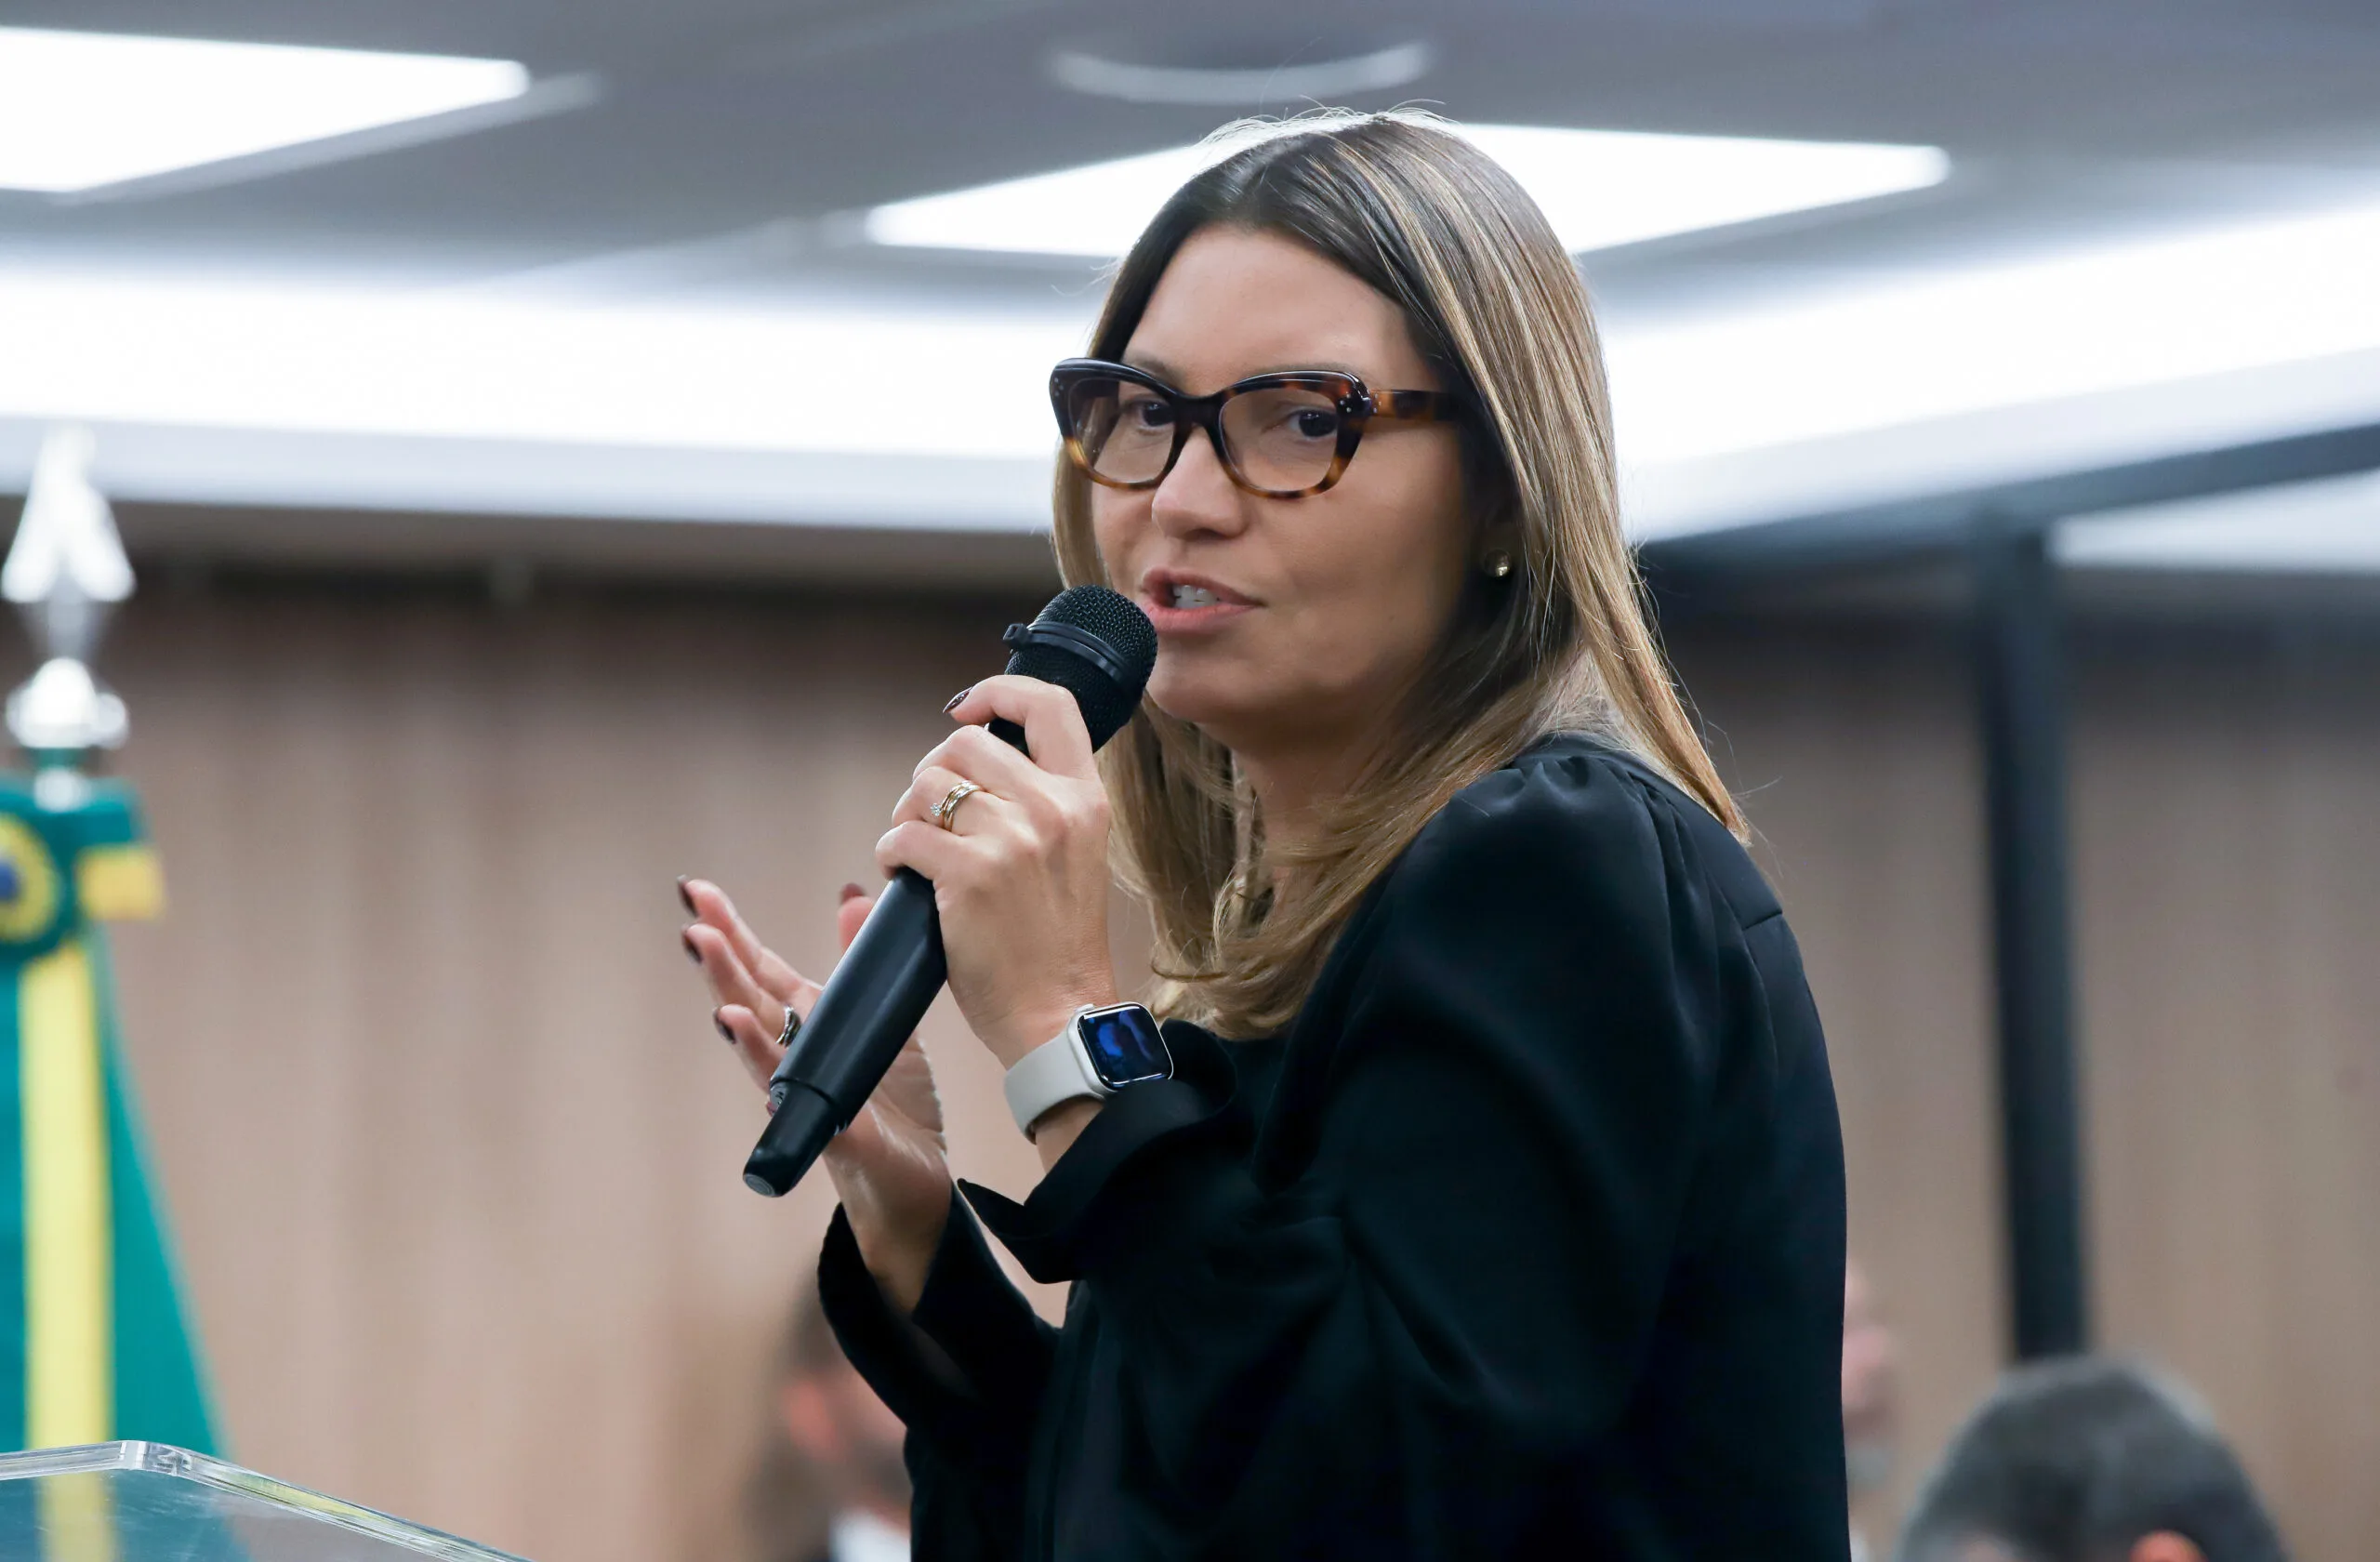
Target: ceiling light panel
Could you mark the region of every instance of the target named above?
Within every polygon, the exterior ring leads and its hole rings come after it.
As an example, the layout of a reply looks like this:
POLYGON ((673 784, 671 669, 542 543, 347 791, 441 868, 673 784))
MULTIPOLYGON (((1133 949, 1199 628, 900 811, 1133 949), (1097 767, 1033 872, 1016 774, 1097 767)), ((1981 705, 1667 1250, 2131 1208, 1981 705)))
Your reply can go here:
POLYGON ((64 194, 507 99, 526 91, 529 73, 514 61, 144 36, 0 28, 0 188, 64 194))
MULTIPOLYGON (((1454 127, 1506 167, 1540 205, 1567 248, 1577 253, 1920 189, 1940 182, 1950 169, 1947 155, 1933 147, 1781 140, 1510 126, 1454 127)), ((1242 139, 1169 150, 886 205, 868 213, 865 229, 871 241, 891 245, 1106 258, 1122 254, 1175 189, 1193 175, 1250 143, 1242 139)))

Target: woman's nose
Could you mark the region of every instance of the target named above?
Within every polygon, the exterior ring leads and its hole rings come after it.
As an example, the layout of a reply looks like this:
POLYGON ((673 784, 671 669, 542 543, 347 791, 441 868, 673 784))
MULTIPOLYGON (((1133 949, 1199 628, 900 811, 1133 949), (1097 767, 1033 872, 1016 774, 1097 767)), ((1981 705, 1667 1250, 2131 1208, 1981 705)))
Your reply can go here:
POLYGON ((1245 497, 1227 474, 1206 430, 1193 429, 1175 464, 1152 494, 1151 517, 1167 535, 1236 534, 1245 526, 1245 497))

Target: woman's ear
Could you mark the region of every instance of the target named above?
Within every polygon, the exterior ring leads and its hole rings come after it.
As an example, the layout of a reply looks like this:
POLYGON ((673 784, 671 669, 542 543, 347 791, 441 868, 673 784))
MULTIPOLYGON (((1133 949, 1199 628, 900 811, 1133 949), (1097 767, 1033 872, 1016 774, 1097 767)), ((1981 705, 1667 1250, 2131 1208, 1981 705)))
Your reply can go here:
POLYGON ((2202 1552, 2190 1539, 2171 1530, 2159 1530, 2143 1537, 2134 1543, 2129 1553, 2127 1562, 2206 1562, 2202 1552))

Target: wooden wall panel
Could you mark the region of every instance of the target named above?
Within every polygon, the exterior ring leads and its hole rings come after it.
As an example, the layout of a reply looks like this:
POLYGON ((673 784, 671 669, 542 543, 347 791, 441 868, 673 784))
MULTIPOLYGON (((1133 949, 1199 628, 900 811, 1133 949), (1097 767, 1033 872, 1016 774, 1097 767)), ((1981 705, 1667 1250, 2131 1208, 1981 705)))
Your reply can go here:
POLYGON ((1976 846, 1982 808, 1964 668, 1955 641, 1887 628, 1822 629, 1778 621, 1729 626, 1700 621, 1676 631, 1673 647, 1723 770, 1760 836, 1755 851, 1788 908, 1827 1032, 1845 1142, 1851 1251, 1864 1264, 1901 1347, 1901 1429, 1892 1484, 1858 1515, 1873 1548, 1885 1547, 1915 1482, 1951 1428, 1997 1374, 2006 1334, 1988 959, 1988 889, 1976 846))
MULTIPOLYGON (((2090 1249, 2100 1344, 2160 1363, 2201 1392, 2246 1460, 2303 1557, 2360 1558, 2380 1535, 2380 832, 2370 820, 2380 768, 2380 638, 2347 621, 2160 624, 2105 621, 2073 634, 2073 874, 2090 1249)), ((1870 1525, 1878 1536, 2005 1349, 1985 890, 1969 683, 1955 631, 1777 622, 1682 628, 1679 656, 1801 936, 1831 1042, 1844 1119, 1854 1249, 1870 1265, 1903 1346, 1908 1416, 1899 1481, 1870 1525)))
MULTIPOLYGON (((310 592, 140 601, 104 659, 134 716, 122 770, 142 785, 168 869, 170 917, 118 939, 128 1040, 236 1457, 281 1475, 540 1558, 629 1562, 736 1555, 737 1489, 762 1412, 757 1381, 831 1202, 822 1176, 780 1205, 746 1192, 737 1173, 760 1119, 757 1096, 715 1037, 677 938, 676 873, 720 878, 799 963, 827 965, 837 885, 872 878, 869 850, 950 692, 998 662, 998 629, 1022 603, 880 611, 790 601, 542 601, 510 613, 477 601, 310 592)), ((945 1073, 956 1157, 995 1185, 1029 1186, 1034 1163, 999 1106, 995 1065, 939 1010, 929 1034, 945 1073)))
MULTIPOLYGON (((600 1562, 737 1555, 737 1491, 763 1411, 756 1378, 827 1209, 823 1185, 770 1205, 736 1181, 758 1101, 712 1035, 677 942, 676 873, 723 880, 799 962, 826 964, 835 886, 869 876, 868 848, 949 692, 998 663, 997 628, 1033 604, 559 594, 508 610, 465 596, 295 586, 147 595, 126 611, 102 666, 130 702, 135 737, 120 767, 145 789, 169 871, 170 916, 118 938, 128 1042, 237 1458, 538 1558, 600 1562)), ((2203 642, 2135 634, 2087 640, 2076 715, 2077 880, 2097 1296, 2107 1338, 2156 1355, 2205 1390, 2271 1489, 2305 1556, 2347 1558, 2380 1529, 2365 1472, 2380 1463, 2380 1245, 2376 1027, 2380 870, 2364 809, 2380 757, 2379 652, 2285 637, 2203 642)), ((1868 1523, 1872 1537, 1997 1366, 2004 1335, 1979 807, 1966 670, 1954 636, 1904 628, 1701 621, 1675 630, 1678 656, 1792 913, 1831 1034, 1850 1169, 1852 1233, 1903 1342, 1907 1414, 1899 1481, 1868 1523)), ((1011 1191, 1030 1185, 1034 1163, 1000 1108, 995 1068, 943 1008, 928 1023, 963 1168, 1011 1191)))
POLYGON ((2101 1340, 2168 1366, 2203 1393, 2271 1499, 2300 1557, 2350 1562, 2380 1541, 2380 645, 2369 632, 2319 625, 2089 636, 2077 700, 2074 799, 2093 1251, 2101 1340))

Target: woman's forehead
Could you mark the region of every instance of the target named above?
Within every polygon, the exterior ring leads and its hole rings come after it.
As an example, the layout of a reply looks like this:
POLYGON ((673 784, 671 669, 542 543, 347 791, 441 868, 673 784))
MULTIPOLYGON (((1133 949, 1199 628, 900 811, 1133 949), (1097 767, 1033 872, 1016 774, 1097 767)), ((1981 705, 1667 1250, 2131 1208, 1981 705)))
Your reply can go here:
POLYGON ((1197 394, 1254 375, 1299 368, 1336 369, 1382 386, 1416 384, 1415 376, 1428 373, 1397 306, 1355 275, 1299 243, 1276 235, 1231 228, 1197 233, 1182 246, 1162 274, 1123 354, 1124 361, 1197 394))

